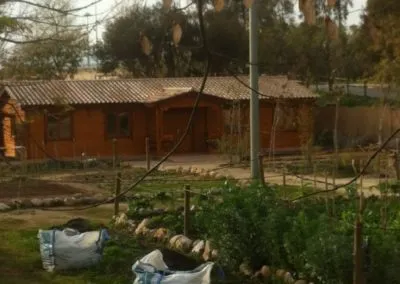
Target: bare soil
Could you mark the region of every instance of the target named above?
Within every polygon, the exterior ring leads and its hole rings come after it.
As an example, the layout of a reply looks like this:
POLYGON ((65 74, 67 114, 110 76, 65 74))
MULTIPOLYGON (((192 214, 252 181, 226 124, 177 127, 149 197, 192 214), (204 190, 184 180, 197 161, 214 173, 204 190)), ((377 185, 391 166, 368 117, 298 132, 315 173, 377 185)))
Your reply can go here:
POLYGON ((18 199, 31 198, 38 198, 57 197, 70 196, 79 193, 87 193, 92 192, 92 189, 89 189, 69 184, 49 181, 37 179, 33 179, 19 180, 13 180, 0 182, 0 200, 18 199))

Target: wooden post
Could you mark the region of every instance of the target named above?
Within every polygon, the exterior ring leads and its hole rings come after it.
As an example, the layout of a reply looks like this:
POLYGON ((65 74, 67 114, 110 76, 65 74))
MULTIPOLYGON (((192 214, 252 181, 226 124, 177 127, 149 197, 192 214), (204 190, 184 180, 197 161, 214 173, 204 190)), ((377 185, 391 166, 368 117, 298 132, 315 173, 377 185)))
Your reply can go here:
POLYGON ((262 154, 260 152, 259 157, 259 166, 260 176, 260 180, 262 185, 265 186, 265 182, 264 167, 263 158, 264 158, 262 154))
POLYGON ((332 182, 333 186, 336 186, 336 172, 337 172, 335 168, 334 167, 332 174, 332 182))
POLYGON ((283 186, 286 187, 286 168, 284 168, 283 171, 283 186))
POLYGON ((114 205, 114 216, 118 216, 119 214, 119 196, 121 189, 121 172, 118 172, 116 178, 115 196, 114 205))
POLYGON ((189 221, 190 209, 190 186, 188 185, 186 185, 184 191, 184 235, 188 237, 189 233, 190 219, 189 221))
MULTIPOLYGON (((364 208, 364 200, 362 186, 359 196, 359 203, 357 215, 355 223, 354 235, 353 262, 354 266, 353 273, 353 284, 364 284, 363 266, 363 262, 362 239, 362 231, 363 227, 362 220, 362 216, 364 208)), ((362 179, 360 179, 361 187, 362 185, 362 179)))
POLYGON ((23 146, 22 149, 22 155, 23 171, 23 175, 27 176, 28 171, 27 162, 27 150, 25 146, 23 146))
POLYGON ((316 172, 317 168, 315 164, 313 168, 314 176, 314 189, 317 190, 317 181, 316 172))
MULTIPOLYGON (((360 178, 360 194, 364 193, 363 192, 363 175, 361 175, 360 178)), ((360 170, 359 168, 360 174, 363 168, 363 162, 364 161, 360 160, 360 170)))
POLYGON ((113 157, 112 164, 114 170, 116 167, 116 159, 117 161, 116 154, 116 144, 117 140, 114 138, 112 141, 112 153, 113 157))
MULTIPOLYGON (((329 202, 328 193, 326 193, 325 196, 325 200, 327 213, 331 216, 331 213, 329 209, 329 202)), ((329 188, 328 181, 328 172, 325 172, 325 190, 326 192, 329 188)))
POLYGON ((328 172, 326 172, 325 175, 325 190, 328 190, 329 185, 328 184, 328 172))
POLYGON ((395 166, 396 177, 397 181, 400 181, 400 166, 399 159, 400 155, 398 154, 400 154, 399 149, 400 145, 399 144, 399 138, 396 138, 396 148, 395 159, 395 163, 394 168, 395 166))
POLYGON ((76 162, 76 141, 74 137, 72 143, 73 141, 73 161, 76 162))
POLYGON ((145 140, 146 154, 146 168, 148 172, 150 169, 150 138, 148 137, 147 136, 145 140))

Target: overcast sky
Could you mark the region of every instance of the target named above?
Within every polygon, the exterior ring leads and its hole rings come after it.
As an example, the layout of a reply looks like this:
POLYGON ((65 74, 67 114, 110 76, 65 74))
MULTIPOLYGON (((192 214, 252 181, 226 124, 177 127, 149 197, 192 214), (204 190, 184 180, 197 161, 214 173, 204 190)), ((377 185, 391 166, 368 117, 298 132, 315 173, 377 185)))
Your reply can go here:
MULTIPOLYGON (((94 15, 97 7, 98 21, 104 22, 104 20, 109 18, 117 13, 122 8, 130 3, 136 2, 141 0, 103 0, 95 6, 91 7, 84 11, 80 11, 79 14, 83 15, 87 13, 88 14, 94 15)), ((347 22, 348 26, 355 24, 359 24, 360 18, 361 9, 365 8, 367 0, 353 0, 353 6, 349 11, 355 11, 349 14, 347 22)), ((95 0, 75 0, 77 7, 83 6, 93 2, 95 0)), ((97 30, 100 39, 104 30, 104 24, 99 26, 97 30)), ((142 0, 146 5, 150 5, 162 0, 142 0)), ((176 1, 180 1, 182 6, 186 4, 189 0, 173 0, 176 1)), ((95 40, 96 34, 94 30, 91 34, 92 40, 95 40)), ((95 18, 90 16, 89 21, 91 23, 95 23, 95 18)), ((81 21, 86 23, 86 18, 82 18, 81 21)))

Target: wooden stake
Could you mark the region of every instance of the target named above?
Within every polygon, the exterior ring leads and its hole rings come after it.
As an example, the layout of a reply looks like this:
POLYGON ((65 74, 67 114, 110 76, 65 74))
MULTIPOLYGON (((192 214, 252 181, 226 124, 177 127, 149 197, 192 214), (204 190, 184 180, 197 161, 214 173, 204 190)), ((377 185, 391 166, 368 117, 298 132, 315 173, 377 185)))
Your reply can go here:
MULTIPOLYGON (((353 284, 364 284, 363 267, 363 262, 362 239, 362 231, 363 227, 362 220, 362 216, 364 208, 364 200, 362 184, 362 180, 363 176, 361 174, 360 179, 360 184, 359 203, 357 215, 355 223, 354 236, 354 244, 353 261, 354 265, 353 276, 353 284)), ((362 167, 362 161, 360 161, 360 170, 362 167)))
POLYGON ((27 163, 27 151, 26 147, 23 147, 22 150, 23 167, 23 173, 26 177, 27 175, 28 170, 27 163))
POLYGON ((146 137, 145 141, 145 145, 146 149, 145 148, 146 154, 146 168, 148 172, 150 169, 150 141, 149 137, 146 137))
POLYGON ((394 164, 395 168, 396 176, 397 181, 400 181, 400 167, 399 158, 400 154, 399 149, 400 151, 399 146, 400 148, 399 142, 399 138, 396 138, 396 145, 395 162, 395 166, 394 164))
POLYGON ((116 182, 115 192, 114 209, 114 216, 118 216, 119 214, 119 196, 121 189, 121 172, 119 172, 117 173, 116 182))
POLYGON ((263 158, 264 158, 262 154, 259 154, 259 166, 260 176, 260 180, 262 185, 265 186, 265 182, 264 167, 263 158))
POLYGON ((189 229, 190 223, 189 225, 190 219, 189 221, 190 207, 190 186, 188 185, 185 186, 184 195, 184 235, 188 237, 189 233, 189 229))
POLYGON ((73 159, 75 163, 76 157, 76 141, 74 137, 72 143, 73 141, 73 159))
MULTIPOLYGON (((326 209, 328 214, 331 215, 331 213, 329 209, 329 202, 328 193, 326 193, 325 196, 326 209)), ((328 181, 328 172, 325 172, 325 190, 326 192, 329 188, 328 181)))
POLYGON ((286 187, 286 168, 284 168, 283 171, 283 186, 286 187))
MULTIPOLYGON (((361 175, 360 178, 360 194, 364 193, 363 192, 363 175, 361 175)), ((364 161, 360 160, 360 172, 362 171, 363 167, 363 162, 364 161)))
POLYGON ((317 184, 316 169, 317 169, 315 164, 313 168, 314 176, 314 189, 317 190, 317 184))

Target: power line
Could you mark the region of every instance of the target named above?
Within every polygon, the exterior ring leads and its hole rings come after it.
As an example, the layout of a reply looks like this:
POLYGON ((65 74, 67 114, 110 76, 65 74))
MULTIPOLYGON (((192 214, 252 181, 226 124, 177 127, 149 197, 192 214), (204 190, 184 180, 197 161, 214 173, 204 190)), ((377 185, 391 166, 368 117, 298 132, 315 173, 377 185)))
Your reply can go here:
POLYGON ((400 133, 400 129, 395 130, 390 136, 370 157, 365 164, 360 172, 353 178, 348 182, 334 187, 334 188, 328 190, 324 190, 318 191, 308 194, 305 195, 298 198, 293 199, 292 202, 296 201, 316 195, 326 193, 334 192, 341 188, 347 187, 357 181, 361 176, 365 174, 366 171, 370 164, 375 158, 386 146, 392 139, 394 139, 397 134, 400 133))
POLYGON ((194 104, 192 110, 187 126, 184 132, 178 141, 174 146, 159 162, 143 175, 139 179, 118 195, 110 199, 90 206, 70 209, 49 210, 52 211, 79 211, 97 207, 101 205, 109 203, 116 199, 124 196, 134 188, 137 186, 151 174, 157 170, 180 146, 188 134, 192 126, 197 109, 200 102, 200 99, 203 94, 210 71, 211 63, 211 54, 208 49, 208 45, 203 14, 203 0, 198 0, 197 5, 197 10, 199 22, 201 38, 206 55, 206 61, 204 74, 203 79, 194 104))
POLYGON ((68 14, 86 9, 95 5, 103 1, 104 0, 97 0, 90 3, 86 5, 75 8, 67 9, 56 8, 51 6, 32 2, 27 0, 6 0, 1 4, 14 3, 20 3, 25 4, 30 6, 44 9, 56 12, 62 14, 68 14))

